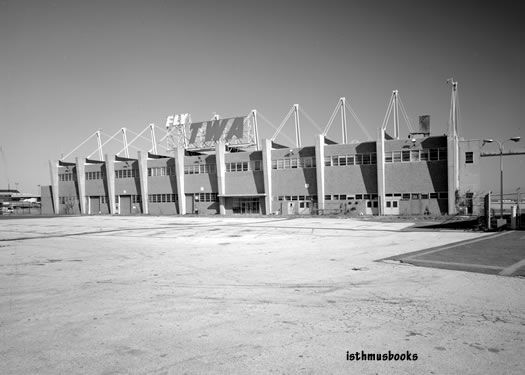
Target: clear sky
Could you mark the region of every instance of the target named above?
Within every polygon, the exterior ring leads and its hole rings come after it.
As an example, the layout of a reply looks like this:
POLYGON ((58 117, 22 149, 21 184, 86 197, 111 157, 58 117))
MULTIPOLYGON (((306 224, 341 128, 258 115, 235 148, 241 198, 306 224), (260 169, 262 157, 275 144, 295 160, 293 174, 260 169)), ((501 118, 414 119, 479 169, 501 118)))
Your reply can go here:
MULTIPOLYGON (((124 126, 137 132, 152 122, 163 128, 167 115, 190 112, 194 121, 209 120, 214 112, 226 117, 248 114, 251 109, 256 109, 277 126, 293 104, 298 103, 323 129, 339 97, 345 96, 369 132, 375 136, 382 122, 392 90, 398 89, 413 123, 419 114, 431 114, 431 133, 438 135, 446 133, 450 103, 450 87, 444 82, 451 76, 458 81, 461 113, 459 135, 475 139, 492 138, 502 140, 517 135, 525 137, 523 118, 524 99, 523 50, 525 43, 524 8, 520 1, 476 2, 454 1, 194 1, 0 0, 0 141, 7 163, 0 161, 0 188, 6 188, 8 176, 12 187, 25 192, 37 192, 37 184, 50 184, 48 162, 69 152, 98 128, 111 135, 124 126)), ((525 190, 525 160, 525 155, 504 158, 506 191, 525 190)), ((482 188, 499 192, 499 163, 497 158, 483 158, 482 163, 482 188)), ((316 129, 302 118, 303 144, 313 144, 316 129)), ((364 139, 364 135, 353 121, 349 121, 349 139, 364 139)), ((84 157, 97 148, 94 140, 81 150, 84 157)), ((262 122, 261 137, 270 137, 274 130, 262 122)), ((329 137, 341 141, 335 123, 329 137)), ((294 133, 291 121, 284 130, 292 139, 294 133)), ((525 139, 520 143, 507 146, 525 149, 525 139)), ((406 136, 407 130, 402 123, 402 136, 406 136)), ((484 147, 496 151, 493 144, 484 147)))

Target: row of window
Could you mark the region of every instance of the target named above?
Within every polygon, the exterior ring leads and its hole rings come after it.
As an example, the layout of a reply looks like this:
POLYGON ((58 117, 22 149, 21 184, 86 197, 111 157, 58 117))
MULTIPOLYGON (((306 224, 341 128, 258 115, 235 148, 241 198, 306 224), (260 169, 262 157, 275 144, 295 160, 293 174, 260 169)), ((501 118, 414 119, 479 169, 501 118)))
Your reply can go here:
POLYGON ((175 168, 173 167, 150 167, 152 168, 147 168, 148 176, 175 176, 175 168))
POLYGON ((272 160, 272 169, 285 169, 306 168, 315 168, 316 166, 315 157, 301 157, 299 158, 291 158, 272 160))
POLYGON ((66 197, 63 196, 59 197, 59 203, 62 204, 74 203, 78 202, 77 198, 75 197, 68 196, 66 197))
POLYGON ((214 164, 197 164, 193 165, 185 165, 184 168, 184 173, 187 174, 204 174, 206 173, 211 174, 215 174, 216 172, 216 165, 214 164))
POLYGON ((377 157, 375 152, 373 153, 363 153, 351 155, 341 155, 329 156, 325 157, 325 166, 338 166, 361 165, 368 165, 377 163, 377 157))
POLYGON ((278 195, 277 200, 282 201, 286 200, 287 201, 315 201, 317 200, 317 196, 316 195, 310 196, 299 195, 295 195, 293 196, 279 196, 278 195))
MULTIPOLYGON (((389 193, 385 194, 385 199, 392 198, 397 198, 401 200, 408 200, 431 199, 448 199, 448 192, 434 192, 432 193, 389 193)), ((332 194, 328 195, 325 195, 325 200, 377 200, 378 196, 377 194, 332 194)))
POLYGON ((74 181, 75 178, 74 173, 63 173, 58 175, 59 179, 59 181, 74 181))
POLYGON ((125 169, 121 170, 115 170, 115 177, 118 178, 135 178, 139 177, 139 170, 137 169, 125 169))
POLYGON ((447 160, 447 148, 431 148, 429 149, 413 150, 393 151, 385 152, 385 163, 406 162, 433 161, 442 161, 447 160))
POLYGON ((149 195, 148 196, 148 201, 151 203, 177 202, 178 201, 177 194, 151 194, 149 195))
MULTIPOLYGON (((132 204, 133 203, 141 203, 141 195, 131 195, 132 204)), ((100 196, 100 203, 103 204, 109 204, 109 197, 107 196, 100 196)), ((115 202, 118 203, 119 201, 119 197, 117 194, 115 197, 115 202)))
POLYGON ((105 175, 103 171, 94 171, 92 172, 86 172, 85 175, 86 180, 95 180, 102 179, 106 176, 105 175))
POLYGON ((217 202, 219 201, 218 194, 216 193, 195 193, 194 196, 195 201, 206 202, 217 202))
POLYGON ((232 172, 253 171, 258 171, 262 170, 262 161, 260 160, 251 160, 253 161, 235 162, 229 162, 225 163, 226 165, 226 172, 232 172))

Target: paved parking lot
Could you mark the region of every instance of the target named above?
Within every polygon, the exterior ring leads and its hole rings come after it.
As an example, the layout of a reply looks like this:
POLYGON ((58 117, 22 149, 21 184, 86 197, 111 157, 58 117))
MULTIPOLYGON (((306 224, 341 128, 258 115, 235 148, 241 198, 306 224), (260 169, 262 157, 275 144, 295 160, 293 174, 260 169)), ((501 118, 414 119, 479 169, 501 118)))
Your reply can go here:
POLYGON ((405 230, 411 223, 387 223, 345 219, 307 218, 259 218, 113 217, 106 216, 0 220, 0 373, 5 374, 168 374, 235 373, 436 374, 523 373, 525 328, 525 279, 413 266, 405 263, 375 261, 397 255, 483 238, 486 234, 469 232, 405 230), (418 353, 417 361, 347 361, 347 353, 418 353))
POLYGON ((427 249, 406 254, 397 255, 387 259, 395 260, 420 266, 493 274, 505 276, 525 276, 525 231, 508 231, 496 233, 479 238, 427 249))

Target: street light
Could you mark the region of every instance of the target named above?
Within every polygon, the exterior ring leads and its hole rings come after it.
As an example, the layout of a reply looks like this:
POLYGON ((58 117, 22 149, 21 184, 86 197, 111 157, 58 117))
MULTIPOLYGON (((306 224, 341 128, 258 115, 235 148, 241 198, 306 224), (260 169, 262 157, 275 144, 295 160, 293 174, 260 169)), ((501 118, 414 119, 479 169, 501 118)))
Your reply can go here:
POLYGON ((500 218, 503 218, 503 167, 502 160, 504 143, 509 141, 518 142, 520 141, 521 137, 517 136, 519 137, 512 137, 502 142, 501 142, 497 140, 489 139, 485 139, 483 140, 483 144, 496 142, 498 145, 500 153, 500 218))

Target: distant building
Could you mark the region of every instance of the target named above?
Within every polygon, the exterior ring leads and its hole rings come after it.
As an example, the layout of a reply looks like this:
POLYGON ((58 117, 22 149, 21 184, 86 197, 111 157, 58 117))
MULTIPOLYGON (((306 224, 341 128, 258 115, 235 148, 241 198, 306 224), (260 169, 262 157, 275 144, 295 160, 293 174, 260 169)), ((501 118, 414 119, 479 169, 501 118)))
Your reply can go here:
POLYGON ((21 193, 17 190, 13 189, 0 189, 0 207, 2 207, 2 211, 6 211, 8 208, 10 212, 22 213, 26 213, 30 208, 35 207, 40 207, 40 203, 41 199, 39 194, 33 194, 21 193))

